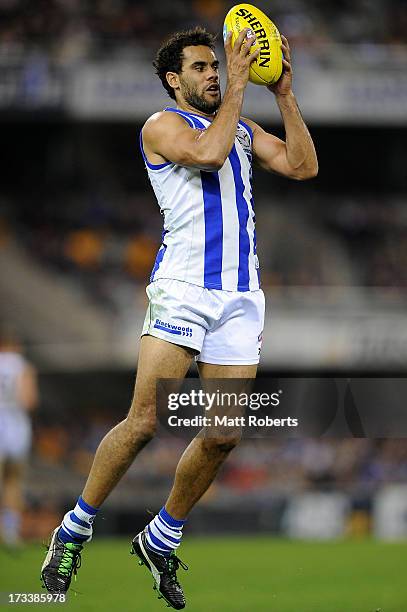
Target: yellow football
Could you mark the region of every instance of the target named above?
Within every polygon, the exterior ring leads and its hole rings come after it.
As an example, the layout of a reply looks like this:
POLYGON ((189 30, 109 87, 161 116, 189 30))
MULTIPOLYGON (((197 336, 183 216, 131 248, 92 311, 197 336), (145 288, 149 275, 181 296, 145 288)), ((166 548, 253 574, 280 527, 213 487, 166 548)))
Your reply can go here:
POLYGON ((283 66, 282 61, 281 39, 279 31, 271 20, 262 11, 250 4, 239 4, 231 8, 226 16, 224 24, 223 35, 225 40, 229 31, 232 31, 232 48, 242 29, 246 28, 250 28, 256 37, 256 41, 251 47, 251 53, 260 48, 260 53, 256 60, 251 64, 249 79, 252 83, 260 85, 270 85, 276 82, 280 78, 283 66))

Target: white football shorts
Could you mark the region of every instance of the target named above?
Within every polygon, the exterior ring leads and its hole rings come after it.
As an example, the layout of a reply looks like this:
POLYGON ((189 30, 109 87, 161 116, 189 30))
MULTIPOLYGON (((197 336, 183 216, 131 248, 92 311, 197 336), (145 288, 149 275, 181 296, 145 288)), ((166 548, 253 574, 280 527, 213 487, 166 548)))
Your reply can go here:
POLYGON ((264 322, 265 300, 263 290, 259 290, 244 292, 209 289, 173 279, 159 279, 147 285, 146 292, 149 299, 149 303, 143 328, 142 335, 150 335, 178 345, 190 347, 198 352, 196 360, 211 364, 230 365, 251 365, 259 362, 264 322))
POLYGON ((9 408, 4 408, 0 406, 0 460, 7 459, 17 461, 21 461, 25 459, 29 452, 31 444, 31 423, 29 417, 22 410, 9 408))

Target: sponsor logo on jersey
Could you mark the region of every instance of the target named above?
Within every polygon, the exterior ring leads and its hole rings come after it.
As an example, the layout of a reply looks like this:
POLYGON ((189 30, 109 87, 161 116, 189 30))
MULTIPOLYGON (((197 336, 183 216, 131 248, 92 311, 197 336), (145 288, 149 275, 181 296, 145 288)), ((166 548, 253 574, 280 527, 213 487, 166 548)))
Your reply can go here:
POLYGON ((237 128, 236 137, 238 141, 249 158, 250 160, 251 158, 252 150, 251 145, 251 141, 249 136, 247 132, 242 126, 238 125, 237 128))

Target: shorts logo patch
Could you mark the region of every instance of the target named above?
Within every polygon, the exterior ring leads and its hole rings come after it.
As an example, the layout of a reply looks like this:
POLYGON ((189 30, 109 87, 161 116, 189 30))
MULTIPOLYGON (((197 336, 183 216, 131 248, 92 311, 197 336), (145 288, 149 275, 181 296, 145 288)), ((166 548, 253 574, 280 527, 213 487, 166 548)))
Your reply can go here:
POLYGON ((261 346, 263 339, 263 329, 262 331, 258 336, 258 341, 260 344, 260 346, 258 348, 258 354, 260 357, 261 351, 261 346))
POLYGON ((189 327, 174 325, 163 321, 157 318, 155 322, 153 327, 172 334, 183 336, 192 337, 192 329, 189 327))

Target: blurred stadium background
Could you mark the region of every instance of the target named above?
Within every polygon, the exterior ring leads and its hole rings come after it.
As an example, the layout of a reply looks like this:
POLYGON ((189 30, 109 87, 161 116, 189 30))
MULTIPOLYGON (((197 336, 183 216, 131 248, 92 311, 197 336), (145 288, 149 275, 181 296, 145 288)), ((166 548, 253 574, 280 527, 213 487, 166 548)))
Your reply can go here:
MULTIPOLYGON (((25 533, 36 539, 45 537, 81 490, 95 449, 104 433, 126 414, 131 397, 140 331, 146 305, 144 290, 161 236, 161 218, 138 151, 138 133, 147 116, 170 103, 150 65, 159 44, 171 31, 199 23, 220 34, 225 13, 235 3, 222 0, 132 2, 128 0, 0 0, 0 117, 3 158, 0 191, 0 317, 14 323, 24 341, 27 355, 39 372, 41 403, 34 417, 34 439, 26 486, 25 533)), ((325 373, 341 376, 404 374, 407 367, 407 5, 403 0, 273 1, 256 0, 256 5, 268 12, 290 42, 293 54, 294 90, 317 147, 321 169, 317 180, 298 184, 256 171, 255 184, 258 247, 268 307, 260 375, 265 376, 278 372, 325 373)), ((323 539, 368 536, 397 539, 407 537, 407 445, 405 440, 323 439, 248 440, 232 453, 220 476, 190 518, 189 533, 244 531, 323 539), (233 521, 230 507, 239 508, 233 521)), ((167 494, 184 441, 169 437, 155 440, 146 448, 104 507, 96 533, 110 535, 129 533, 145 521, 145 510, 158 508, 167 494)), ((283 134, 273 96, 249 84, 243 112, 279 136, 283 134)))

